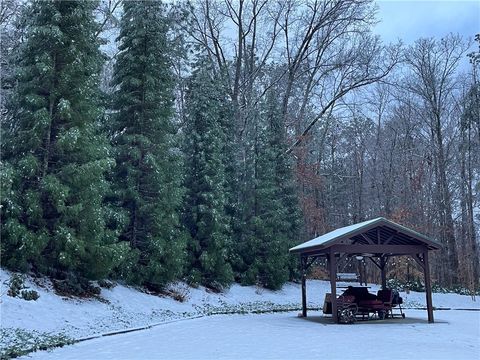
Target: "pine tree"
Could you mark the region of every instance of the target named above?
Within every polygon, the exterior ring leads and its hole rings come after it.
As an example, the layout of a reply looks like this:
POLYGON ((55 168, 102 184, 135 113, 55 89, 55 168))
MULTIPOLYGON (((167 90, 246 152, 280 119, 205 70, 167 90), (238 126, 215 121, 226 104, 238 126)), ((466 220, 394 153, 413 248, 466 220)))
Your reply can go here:
MULTIPOLYGON (((298 197, 293 169, 293 157, 285 154, 288 147, 286 136, 286 127, 284 123, 284 119, 280 112, 280 105, 276 93, 273 89, 268 95, 267 100, 267 112, 266 116, 269 126, 269 142, 271 150, 270 160, 273 162, 275 170, 274 177, 275 195, 280 201, 280 211, 276 228, 280 231, 284 242, 282 245, 288 249, 298 244, 302 225, 302 216, 299 204, 298 197)), ((292 280, 298 277, 298 256, 288 255, 286 260, 288 268, 288 279, 292 280)))
POLYGON ((300 227, 300 215, 294 187, 293 176, 289 159, 283 155, 286 149, 285 130, 277 98, 273 90, 268 93, 267 98, 259 104, 259 111, 257 115, 253 147, 253 169, 254 179, 248 203, 242 204, 244 213, 242 241, 236 243, 236 265, 235 269, 239 280, 246 284, 256 283, 271 289, 278 289, 289 279, 293 276, 297 268, 296 263, 288 253, 288 248, 297 241, 300 227))
POLYGON ((182 193, 181 182, 181 158, 175 142, 176 127, 173 121, 173 80, 169 57, 168 24, 165 17, 162 4, 158 1, 132 1, 124 3, 124 13, 120 23, 119 48, 120 52, 114 69, 113 84, 116 88, 113 97, 112 138, 117 164, 113 174, 114 192, 112 199, 123 211, 123 218, 126 218, 120 240, 129 241, 132 251, 129 258, 118 271, 118 275, 130 281, 158 288, 181 275, 184 259, 185 241, 179 229, 182 193))
POLYGON ((184 216, 184 224, 190 235, 188 244, 189 264, 188 274, 192 282, 199 282, 207 286, 222 287, 229 284, 234 280, 231 265, 227 262, 229 241, 229 220, 226 214, 226 196, 225 161, 223 157, 228 140, 225 135, 224 118, 228 113, 228 103, 220 82, 212 77, 207 61, 200 60, 190 80, 189 90, 187 96, 187 109, 184 150, 188 172, 186 176, 185 185, 187 192, 185 197, 184 216))
POLYGON ((115 243, 115 234, 105 230, 105 209, 102 201, 109 184, 105 181, 105 174, 115 163, 109 155, 109 147, 105 137, 99 133, 97 120, 101 109, 98 100, 98 76, 102 62, 95 34, 97 27, 92 14, 96 4, 90 1, 33 1, 28 10, 30 14, 26 40, 21 52, 14 105, 14 121, 4 128, 2 153, 7 164, 2 168, 2 178, 8 179, 3 188, 6 192, 2 197, 2 262, 11 269, 26 270, 31 266, 38 271, 56 276, 67 272, 76 276, 95 278, 106 276, 112 267, 120 261, 123 255, 122 246, 115 243))

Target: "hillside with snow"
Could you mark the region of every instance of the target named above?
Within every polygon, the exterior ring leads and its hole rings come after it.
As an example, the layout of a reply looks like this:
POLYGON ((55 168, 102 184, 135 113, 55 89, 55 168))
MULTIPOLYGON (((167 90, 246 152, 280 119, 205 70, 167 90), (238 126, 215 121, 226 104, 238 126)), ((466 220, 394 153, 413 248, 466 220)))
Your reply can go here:
MULTIPOLYGON (((132 287, 117 285, 110 289, 103 289, 97 298, 84 299, 65 297, 55 294, 49 281, 27 278, 24 285, 28 288, 37 291, 40 296, 36 301, 28 301, 7 295, 7 287, 11 274, 1 269, 1 336, 2 355, 8 354, 9 349, 28 350, 49 347, 58 339, 64 339, 66 343, 91 338, 96 338, 49 352, 37 352, 34 357, 47 358, 91 358, 93 349, 68 354, 70 350, 91 346, 98 347, 98 342, 112 343, 113 349, 120 349, 115 341, 124 342, 129 336, 132 341, 143 336, 153 340, 147 333, 160 335, 164 341, 172 336, 178 336, 178 342, 186 347, 195 347, 195 341, 191 335, 209 332, 225 337, 228 333, 241 342, 249 338, 251 331, 268 332, 275 329, 286 333, 275 336, 276 342, 284 336, 298 336, 303 332, 338 334, 338 345, 342 344, 342 336, 358 336, 359 326, 367 326, 373 330, 385 325, 378 321, 347 326, 310 322, 297 318, 300 307, 300 286, 291 282, 278 291, 271 291, 259 288, 234 285, 223 293, 213 293, 202 287, 192 288, 184 284, 177 284, 171 287, 170 292, 184 298, 183 302, 175 300, 170 296, 151 295, 132 287), (144 328, 152 329, 123 335, 101 336, 113 333, 144 328), (242 334, 250 334, 244 338, 242 334)), ((424 293, 402 293, 407 320, 394 319, 395 323, 389 325, 394 332, 400 331, 402 342, 425 326, 425 330, 445 331, 445 337, 455 329, 468 344, 465 349, 478 353, 479 347, 476 343, 480 326, 479 319, 480 302, 468 296, 453 294, 433 294, 433 304, 438 309, 452 309, 435 312, 437 323, 432 325, 425 324, 426 312, 419 309, 425 306, 424 293)), ((325 294, 329 292, 330 284, 324 281, 312 280, 307 283, 309 306, 317 311, 309 311, 310 319, 323 319, 321 308, 325 294)), ((169 341, 160 343, 157 338, 154 345, 160 347, 167 358, 210 358, 214 356, 207 347, 198 348, 198 352, 175 353, 177 347, 169 348, 169 341)), ((224 358, 267 357, 264 348, 258 344, 258 352, 252 353, 250 348, 241 351, 242 346, 231 353, 220 351, 217 356, 224 358)), ((144 358, 149 356, 126 352, 119 353, 111 352, 111 358, 144 358)), ((272 349, 272 358, 296 358, 297 352, 276 352, 272 349)), ((443 339, 439 333, 431 339, 443 339)), ((373 285, 370 291, 375 292, 378 286, 373 285)), ((151 352, 151 358, 157 358, 157 353, 151 352)), ((224 351, 226 345, 216 344, 224 351)), ((400 340, 391 337, 392 342, 400 340)))

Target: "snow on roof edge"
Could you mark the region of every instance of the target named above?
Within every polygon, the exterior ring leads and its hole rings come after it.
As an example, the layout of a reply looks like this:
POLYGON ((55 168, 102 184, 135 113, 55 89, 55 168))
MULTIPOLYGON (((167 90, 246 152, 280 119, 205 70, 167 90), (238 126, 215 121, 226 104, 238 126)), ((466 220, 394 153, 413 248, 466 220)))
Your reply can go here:
POLYGON ((336 229, 320 236, 291 248, 290 252, 312 247, 317 246, 324 245, 333 240, 339 237, 347 235, 356 231, 364 227, 372 224, 379 221, 383 220, 383 217, 373 219, 336 229))
POLYGON ((440 249, 442 246, 439 242, 435 241, 420 233, 382 217, 378 217, 370 220, 336 229, 320 236, 291 248, 288 252, 293 252, 318 246, 324 246, 340 237, 343 237, 355 232, 367 226, 369 226, 377 222, 384 222, 403 231, 403 232, 413 234, 429 245, 440 249))

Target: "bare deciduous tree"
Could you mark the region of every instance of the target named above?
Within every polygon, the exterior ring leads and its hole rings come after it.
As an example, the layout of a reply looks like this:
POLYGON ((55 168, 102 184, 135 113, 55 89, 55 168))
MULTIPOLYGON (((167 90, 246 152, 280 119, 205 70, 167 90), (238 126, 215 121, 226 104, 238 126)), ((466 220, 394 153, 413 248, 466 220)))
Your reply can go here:
POLYGON ((437 192, 436 203, 438 210, 438 219, 440 230, 440 240, 445 246, 444 251, 444 259, 443 280, 451 285, 457 282, 457 271, 458 267, 457 252, 457 246, 455 237, 452 207, 451 191, 447 177, 448 157, 446 153, 446 149, 444 129, 450 115, 452 100, 452 95, 457 85, 455 73, 461 59, 465 56, 468 46, 460 36, 449 35, 439 40, 429 39, 419 39, 406 54, 406 60, 412 71, 413 76, 408 83, 408 89, 419 97, 423 110, 423 116, 428 126, 433 148, 437 192))

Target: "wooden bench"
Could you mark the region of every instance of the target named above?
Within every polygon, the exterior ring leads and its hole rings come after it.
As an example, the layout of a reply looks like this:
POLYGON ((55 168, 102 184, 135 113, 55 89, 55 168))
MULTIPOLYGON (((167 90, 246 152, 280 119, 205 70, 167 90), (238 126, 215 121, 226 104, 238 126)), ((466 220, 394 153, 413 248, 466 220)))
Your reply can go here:
POLYGON ((337 281, 352 282, 357 282, 359 278, 357 274, 355 273, 337 273, 337 281))

